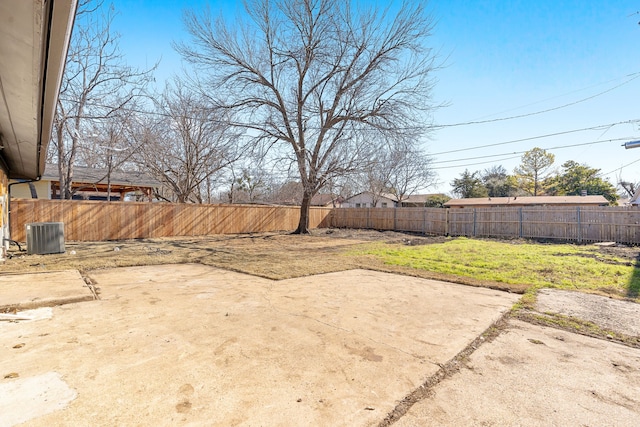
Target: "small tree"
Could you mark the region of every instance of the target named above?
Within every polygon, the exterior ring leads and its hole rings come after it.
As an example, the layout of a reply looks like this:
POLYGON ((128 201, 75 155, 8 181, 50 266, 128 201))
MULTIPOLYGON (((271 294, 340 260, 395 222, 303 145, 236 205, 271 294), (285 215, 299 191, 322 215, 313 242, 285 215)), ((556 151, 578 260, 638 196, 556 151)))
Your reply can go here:
POLYGON ((555 156, 551 153, 547 153, 546 150, 537 147, 526 152, 523 156, 521 161, 521 165, 514 170, 517 177, 519 187, 525 192, 533 196, 538 196, 542 190, 542 183, 546 176, 545 174, 554 162, 555 156))
POLYGON ((493 166, 483 171, 481 178, 484 185, 487 189, 489 197, 507 197, 515 195, 516 189, 516 183, 514 177, 508 175, 506 169, 502 166, 493 166))
POLYGON ((212 18, 210 9, 200 13, 188 12, 184 17, 193 42, 176 46, 184 59, 195 66, 200 87, 211 98, 211 103, 233 113, 235 126, 251 134, 256 144, 269 146, 294 165, 303 188, 299 223, 295 233, 308 233, 310 199, 332 179, 361 170, 378 150, 375 142, 387 138, 417 141, 427 130, 426 119, 433 107, 430 101, 434 55, 426 44, 432 28, 432 22, 422 2, 405 2, 393 17, 390 8, 382 12, 372 5, 358 10, 347 0, 248 0, 245 5, 248 19, 231 24, 212 18))
POLYGON ((437 194, 431 196, 427 199, 425 203, 425 207, 431 207, 444 208, 444 204, 450 200, 451 200, 451 198, 443 194, 437 194))
POLYGON ((581 195, 583 191, 591 195, 602 195, 612 204, 617 204, 618 196, 615 187, 609 182, 598 176, 600 169, 592 168, 578 163, 574 161, 567 161, 562 166, 562 171, 555 176, 548 179, 546 183, 552 195, 581 195))
POLYGON ((488 196, 488 191, 479 176, 479 171, 473 172, 466 170, 461 174, 460 178, 456 178, 452 181, 453 193, 460 198, 479 198, 488 196))

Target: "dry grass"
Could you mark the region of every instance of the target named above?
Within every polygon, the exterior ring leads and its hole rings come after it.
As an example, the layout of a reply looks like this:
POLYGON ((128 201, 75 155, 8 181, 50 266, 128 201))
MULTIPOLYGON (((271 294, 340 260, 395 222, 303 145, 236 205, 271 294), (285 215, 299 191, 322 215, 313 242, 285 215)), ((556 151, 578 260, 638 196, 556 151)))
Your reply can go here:
POLYGON ((27 255, 16 250, 10 252, 11 258, 0 265, 0 272, 21 272, 68 269, 78 269, 84 271, 106 268, 127 266, 181 263, 200 263, 229 269, 274 279, 280 279, 354 268, 348 258, 340 255, 342 248, 359 244, 363 241, 351 239, 334 239, 318 233, 306 236, 296 236, 285 233, 265 233, 252 235, 223 235, 207 237, 150 239, 104 242, 94 242, 66 243, 66 253, 45 255, 27 255))
POLYGON ((129 266, 190 263, 200 263, 276 280, 361 268, 486 287, 523 293, 527 286, 519 284, 508 284, 446 274, 403 266, 388 265, 379 257, 363 254, 361 249, 371 242, 382 242, 404 246, 431 243, 443 243, 446 239, 439 237, 431 238, 392 232, 381 232, 370 230, 313 230, 311 235, 293 235, 284 232, 237 235, 221 235, 204 237, 151 239, 103 242, 66 242, 66 253, 46 255, 27 255, 14 249, 10 254, 12 258, 0 264, 0 272, 20 272, 75 269, 85 272, 97 269, 129 266))

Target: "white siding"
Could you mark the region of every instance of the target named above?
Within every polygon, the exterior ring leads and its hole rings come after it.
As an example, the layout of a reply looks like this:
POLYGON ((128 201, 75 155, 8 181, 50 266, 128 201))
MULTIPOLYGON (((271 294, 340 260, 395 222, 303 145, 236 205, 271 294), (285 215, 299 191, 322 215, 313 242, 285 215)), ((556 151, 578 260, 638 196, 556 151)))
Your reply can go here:
POLYGON ((380 197, 377 202, 375 206, 373 206, 373 197, 371 193, 361 193, 350 198, 345 201, 341 206, 347 208, 364 207, 383 207, 382 204, 386 202, 386 207, 394 207, 395 205, 394 201, 388 198, 384 197, 380 197))

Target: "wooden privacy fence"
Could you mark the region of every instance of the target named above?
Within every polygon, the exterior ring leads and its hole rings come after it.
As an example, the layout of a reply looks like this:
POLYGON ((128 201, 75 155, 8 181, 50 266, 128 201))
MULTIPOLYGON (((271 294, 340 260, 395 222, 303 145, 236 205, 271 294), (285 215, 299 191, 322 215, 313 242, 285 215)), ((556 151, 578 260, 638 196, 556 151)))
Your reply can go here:
POLYGON ((550 239, 581 242, 600 242, 611 241, 629 244, 640 244, 640 208, 602 207, 547 207, 521 207, 458 209, 424 208, 349 208, 333 209, 331 216, 330 226, 335 227, 406 231, 434 235, 442 235, 479 237, 550 239))
MULTIPOLYGON (((612 241, 630 244, 640 244, 640 209, 613 207, 509 207, 503 208, 450 209, 430 208, 310 208, 310 228, 331 227, 405 231, 433 235, 481 237, 549 239, 582 242, 612 241)), ((129 202, 115 202, 58 200, 12 199, 11 204, 11 239, 25 241, 25 224, 37 222, 63 222, 65 227, 65 239, 69 241, 92 241, 181 236, 193 236, 295 230, 299 220, 299 207, 243 205, 211 205, 129 202)))
MULTIPOLYGON (((18 241, 26 241, 25 224, 37 222, 64 222, 66 241, 94 241, 181 236, 202 236, 207 235, 296 230, 299 219, 299 207, 244 205, 210 205, 134 202, 106 202, 96 201, 12 199, 10 216, 11 226, 11 239, 18 241)), ((328 226, 328 218, 331 208, 311 208, 309 224, 311 228, 324 227, 328 226)))

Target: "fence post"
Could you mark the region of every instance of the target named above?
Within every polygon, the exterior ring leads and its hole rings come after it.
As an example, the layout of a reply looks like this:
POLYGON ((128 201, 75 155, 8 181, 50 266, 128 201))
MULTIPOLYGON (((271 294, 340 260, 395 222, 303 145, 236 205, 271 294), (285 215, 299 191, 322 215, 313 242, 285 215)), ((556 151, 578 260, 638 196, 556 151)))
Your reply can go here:
POLYGON ((396 205, 394 208, 394 228, 393 226, 394 231, 397 231, 397 209, 398 209, 396 205))
POLYGON ((371 229, 370 223, 371 209, 372 208, 367 208, 367 216, 366 227, 367 229, 371 229))
POLYGON ((578 243, 581 243, 582 241, 582 237, 581 218, 581 213, 579 205, 576 209, 577 209, 577 226, 578 230, 577 231, 577 235, 578 243))
POLYGON ((427 208, 425 207, 423 207, 423 216, 422 229, 422 233, 423 235, 427 234, 425 233, 427 214, 427 208))
POLYGON ((473 237, 477 236, 476 235, 476 208, 474 208, 473 211, 473 237))
POLYGON ((523 209, 521 206, 519 209, 519 238, 522 238, 523 234, 523 209))
POLYGON ((449 212, 450 214, 450 208, 444 208, 446 209, 445 214, 445 228, 444 233, 445 231, 445 236, 449 236, 450 234, 450 217, 449 212))

